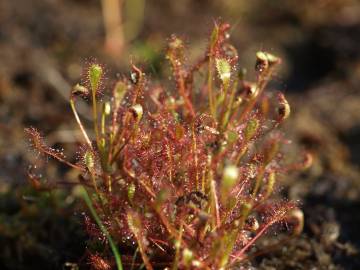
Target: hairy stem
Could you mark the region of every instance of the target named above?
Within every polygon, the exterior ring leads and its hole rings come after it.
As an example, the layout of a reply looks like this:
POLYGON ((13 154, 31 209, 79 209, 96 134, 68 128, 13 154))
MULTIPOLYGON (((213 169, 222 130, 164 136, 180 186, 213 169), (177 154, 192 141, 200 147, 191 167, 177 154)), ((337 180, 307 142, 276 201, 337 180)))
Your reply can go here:
POLYGON ((92 203, 92 201, 87 192, 86 189, 81 186, 80 188, 82 189, 80 193, 91 213, 95 221, 104 235, 105 235, 108 241, 112 251, 114 255, 117 268, 117 270, 123 270, 123 268, 121 260, 121 256, 116 245, 107 229, 106 228, 101 221, 101 220, 96 211, 92 203))

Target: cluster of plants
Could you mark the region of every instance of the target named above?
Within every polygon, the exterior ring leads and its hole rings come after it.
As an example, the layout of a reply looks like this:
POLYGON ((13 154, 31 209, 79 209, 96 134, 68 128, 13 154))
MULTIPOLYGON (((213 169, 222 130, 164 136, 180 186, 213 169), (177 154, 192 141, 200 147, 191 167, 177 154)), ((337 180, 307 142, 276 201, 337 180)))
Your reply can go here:
MULTIPOLYGON (((104 88, 104 68, 96 62, 90 62, 85 71, 87 79, 73 87, 70 97, 70 104, 84 139, 79 151, 79 158, 77 164, 67 161, 61 151, 48 147, 35 127, 26 129, 33 146, 39 152, 63 162, 80 172, 74 192, 85 200, 89 210, 84 220, 84 226, 95 244, 89 246, 89 262, 94 269, 230 269, 247 261, 258 253, 255 247, 257 240, 277 224, 286 224, 292 231, 291 236, 302 230, 303 217, 295 202, 273 199, 272 195, 276 189, 278 176, 308 167, 312 158, 306 154, 297 161, 289 161, 283 153, 283 147, 289 143, 277 127, 290 115, 290 107, 284 95, 265 91, 267 85, 280 62, 279 58, 269 53, 261 51, 256 54, 256 78, 254 82, 247 81, 244 69, 240 68, 237 50, 229 42, 229 25, 225 23, 216 23, 203 56, 194 64, 187 63, 184 41, 174 35, 170 38, 166 54, 173 74, 173 85, 166 87, 148 81, 147 77, 139 67, 132 65, 130 76, 121 78, 108 93, 104 88), (93 115, 93 133, 84 126, 76 109, 76 102, 79 97, 91 102, 93 115)), ((39 188, 47 188, 47 182, 37 177, 35 173, 29 172, 29 178, 32 184, 39 188)))

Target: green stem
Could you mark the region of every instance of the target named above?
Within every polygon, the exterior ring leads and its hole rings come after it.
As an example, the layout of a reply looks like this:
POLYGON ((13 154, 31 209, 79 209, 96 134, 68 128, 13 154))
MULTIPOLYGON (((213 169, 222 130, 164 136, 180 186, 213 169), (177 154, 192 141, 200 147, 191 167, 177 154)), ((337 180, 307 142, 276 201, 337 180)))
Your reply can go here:
POLYGON ((221 130, 224 131, 225 131, 229 122, 229 119, 231 114, 233 110, 233 107, 235 95, 238 83, 237 84, 237 80, 232 87, 229 101, 228 103, 224 103, 224 108, 226 109, 223 115, 221 123, 222 123, 221 130))
POLYGON ((216 116, 216 111, 214 103, 213 89, 212 85, 213 75, 212 77, 213 59, 211 55, 209 56, 208 73, 208 79, 207 84, 209 97, 209 101, 210 111, 213 117, 215 118, 216 116))
POLYGON ((90 197, 85 188, 82 187, 83 191, 81 194, 91 213, 97 224, 102 232, 106 237, 107 238, 115 258, 115 261, 117 266, 117 270, 123 270, 120 253, 119 252, 110 234, 106 228, 101 221, 94 208, 90 197))
POLYGON ((83 135, 86 142, 89 146, 91 149, 92 147, 91 142, 82 124, 78 114, 75 107, 74 99, 72 98, 70 98, 70 105, 76 120, 83 135))
POLYGON ((99 138, 98 121, 97 105, 96 94, 96 90, 95 92, 93 88, 92 94, 93 112, 93 117, 94 127, 96 138, 97 145, 99 145, 99 138))

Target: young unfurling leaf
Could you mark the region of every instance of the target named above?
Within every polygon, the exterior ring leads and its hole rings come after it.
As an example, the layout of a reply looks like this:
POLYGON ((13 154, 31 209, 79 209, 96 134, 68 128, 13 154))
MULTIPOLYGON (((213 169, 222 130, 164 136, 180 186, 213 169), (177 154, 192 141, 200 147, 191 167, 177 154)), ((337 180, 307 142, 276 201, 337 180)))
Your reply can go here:
POLYGON ((228 85, 230 81, 231 73, 231 67, 227 60, 223 58, 216 58, 216 66, 219 77, 223 83, 224 85, 228 85))

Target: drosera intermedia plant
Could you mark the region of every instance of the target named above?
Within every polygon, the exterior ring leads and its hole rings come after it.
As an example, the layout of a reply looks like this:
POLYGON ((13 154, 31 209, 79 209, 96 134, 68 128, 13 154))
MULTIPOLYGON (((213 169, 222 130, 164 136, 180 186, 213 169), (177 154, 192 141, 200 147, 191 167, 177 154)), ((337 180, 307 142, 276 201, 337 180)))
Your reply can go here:
MULTIPOLYGON (((242 264, 260 252, 254 243, 276 224, 286 224, 291 237, 302 232, 303 216, 296 203, 283 199, 275 200, 272 198, 279 175, 288 175, 290 171, 305 169, 311 164, 311 156, 306 154, 297 161, 288 161, 282 150, 288 142, 277 128, 289 117, 290 107, 283 93, 267 93, 265 89, 281 59, 262 50, 256 54, 256 80, 252 82, 246 80, 244 71, 239 67, 237 50, 229 43, 229 25, 225 23, 215 23, 205 55, 193 65, 186 64, 184 42, 174 35, 170 38, 166 56, 170 63, 175 85, 170 89, 150 84, 141 69, 133 64, 129 78, 120 79, 109 94, 99 99, 98 94, 104 79, 104 68, 96 63, 90 63, 86 71, 88 82, 74 86, 70 98, 70 104, 84 139, 79 162, 75 164, 68 162, 60 153, 46 146, 35 128, 26 129, 34 148, 78 170, 80 174, 75 193, 84 197, 91 214, 84 220, 88 233, 97 241, 101 239, 109 244, 113 255, 105 244, 90 256, 89 261, 95 269, 135 269, 229 269, 242 264), (83 97, 92 101, 94 138, 88 134, 76 110, 76 99, 83 97)), ((30 174, 33 184, 41 185, 34 175, 30 174)))

